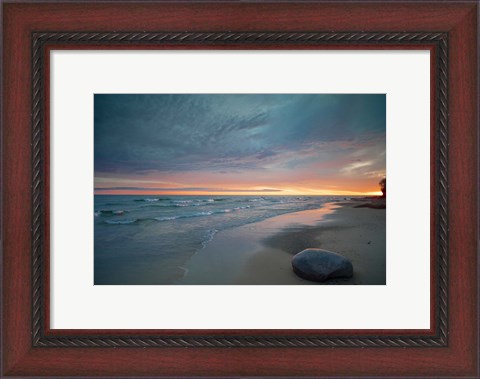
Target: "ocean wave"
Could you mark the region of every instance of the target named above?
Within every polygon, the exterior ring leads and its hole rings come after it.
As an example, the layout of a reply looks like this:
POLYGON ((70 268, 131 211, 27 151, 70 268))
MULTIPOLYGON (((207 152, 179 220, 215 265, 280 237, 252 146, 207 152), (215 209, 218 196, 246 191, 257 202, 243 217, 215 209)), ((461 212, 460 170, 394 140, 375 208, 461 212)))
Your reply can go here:
POLYGON ((247 205, 249 206, 245 206, 235 207, 234 210, 239 210, 251 208, 253 206, 247 205))
MULTIPOLYGON (((140 207, 189 207, 210 206, 220 202, 228 201, 232 199, 226 198, 204 198, 182 199, 160 198, 146 198, 142 199, 135 199, 132 201, 148 203, 140 207)), ((264 205, 268 204, 270 199, 266 199, 265 197, 260 197, 256 198, 246 198, 235 201, 241 203, 262 202, 264 205)), ((271 201, 275 203, 275 200, 271 201)))
POLYGON ((213 240, 215 234, 219 232, 219 230, 215 229, 211 229, 207 231, 206 235, 206 239, 203 241, 202 242, 202 248, 206 248, 205 247, 209 242, 213 240))
POLYGON ((197 204, 193 203, 191 204, 175 203, 159 202, 157 203, 153 202, 151 203, 142 205, 138 208, 173 208, 184 207, 195 206, 199 206, 208 205, 206 204, 197 204))
POLYGON ((140 205, 139 208, 155 208, 159 207, 160 208, 173 208, 178 206, 174 204, 164 203, 149 203, 151 204, 140 205))
POLYGON ((143 199, 135 199, 132 201, 137 202, 153 202, 164 201, 168 201, 171 199, 167 198, 145 198, 143 199))
POLYGON ((139 221, 138 219, 133 219, 131 220, 105 220, 106 225, 107 224, 116 225, 124 225, 133 224, 139 221))
POLYGON ((188 215, 169 216, 165 217, 158 217, 154 218, 155 220, 160 221, 169 221, 179 219, 196 217, 207 216, 214 214, 214 212, 210 212, 200 212, 188 215))
POLYGON ((155 220, 160 221, 167 221, 174 220, 182 217, 180 216, 173 216, 169 217, 158 217, 154 218, 155 220))
POLYGON ((237 211, 239 210, 251 208, 251 206, 242 206, 238 207, 235 207, 230 209, 226 209, 220 210, 213 213, 229 213, 233 211, 237 211))
POLYGON ((101 216, 117 216, 122 215, 128 212, 127 210, 98 210, 100 211, 95 211, 94 214, 96 217, 101 216))
POLYGON ((198 217, 204 216, 208 216, 222 214, 250 208, 252 206, 240 206, 242 207, 229 208, 213 211, 209 211, 199 212, 191 214, 181 215, 172 216, 158 217, 153 218, 158 221, 170 221, 180 219, 198 217))
POLYGON ((147 222, 152 221, 170 221, 180 219, 191 218, 196 217, 209 216, 218 213, 224 213, 223 211, 215 212, 212 211, 208 212, 200 212, 192 214, 183 215, 169 216, 149 218, 126 219, 106 220, 103 222, 114 225, 121 224, 130 224, 147 222))

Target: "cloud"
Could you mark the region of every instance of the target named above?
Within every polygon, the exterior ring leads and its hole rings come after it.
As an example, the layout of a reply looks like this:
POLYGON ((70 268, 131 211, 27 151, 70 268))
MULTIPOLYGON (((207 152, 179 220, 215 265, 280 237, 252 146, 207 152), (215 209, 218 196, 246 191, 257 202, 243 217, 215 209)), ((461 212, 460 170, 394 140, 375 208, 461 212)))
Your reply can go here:
POLYGON ((94 96, 94 139, 95 177, 117 176, 131 182, 118 182, 120 186, 140 181, 147 176, 168 176, 172 173, 211 172, 233 175, 248 172, 255 176, 274 171, 292 177, 296 172, 310 170, 310 175, 364 175, 385 170, 386 95, 360 94, 356 95, 276 94, 218 94, 132 95, 98 94, 94 96), (373 162, 368 167, 365 162, 373 162), (359 166, 357 160, 364 162, 359 166))
POLYGON ((217 192, 281 192, 284 190, 278 189, 269 188, 255 189, 247 189, 215 188, 199 187, 173 188, 175 187, 170 188, 156 187, 158 188, 142 187, 96 187, 94 191, 183 191, 187 192, 194 191, 217 192))
POLYGON ((357 161, 349 164, 340 171, 344 172, 348 174, 352 174, 354 172, 360 170, 358 169, 363 169, 366 167, 372 166, 374 162, 372 161, 357 161))

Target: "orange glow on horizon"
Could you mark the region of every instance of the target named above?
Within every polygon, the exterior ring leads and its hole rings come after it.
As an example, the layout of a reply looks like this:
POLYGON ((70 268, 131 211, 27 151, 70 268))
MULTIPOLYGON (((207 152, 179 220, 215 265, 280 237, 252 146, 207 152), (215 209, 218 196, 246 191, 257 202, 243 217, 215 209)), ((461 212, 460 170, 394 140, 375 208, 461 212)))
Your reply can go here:
POLYGON ((148 173, 144 175, 95 176, 95 194, 116 195, 132 195, 139 196, 144 195, 165 196, 172 195, 195 196, 328 196, 372 196, 381 195, 379 183, 380 179, 385 176, 385 172, 376 172, 370 176, 359 176, 339 174, 322 175, 314 170, 310 169, 298 169, 290 171, 264 170, 260 172, 247 170, 229 173, 202 171, 186 171, 158 174, 160 173, 148 173))
POLYGON ((378 196, 382 195, 382 192, 377 190, 358 191, 344 190, 308 190, 304 189, 300 190, 294 189, 284 189, 280 191, 260 191, 256 190, 234 191, 185 191, 180 190, 176 191, 172 190, 167 191, 153 190, 124 190, 96 190, 94 195, 134 195, 138 196, 145 195, 160 195, 203 196, 378 196))

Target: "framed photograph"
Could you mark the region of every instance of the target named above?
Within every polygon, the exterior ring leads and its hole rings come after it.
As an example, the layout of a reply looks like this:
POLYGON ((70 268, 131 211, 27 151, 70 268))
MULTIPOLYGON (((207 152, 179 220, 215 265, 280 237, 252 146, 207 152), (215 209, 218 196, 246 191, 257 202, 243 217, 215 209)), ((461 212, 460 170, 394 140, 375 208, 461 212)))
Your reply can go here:
MULTIPOLYGON (((386 211, 386 94, 246 94, 94 94, 94 285, 239 285, 274 284, 293 285, 321 283, 333 284, 386 285, 386 211), (350 259, 338 253, 312 248, 322 233, 322 246, 351 255, 350 259), (325 228, 313 232, 311 224, 322 220, 331 227, 332 235, 328 236, 325 228), (355 233, 341 232, 354 225, 355 233), (349 213, 337 220, 341 212, 349 209, 349 213), (349 108, 353 110, 346 118, 344 110, 349 108), (358 253, 363 259, 354 262, 358 253)), ((215 60, 231 57, 240 58, 241 53, 216 55, 215 60)), ((69 174, 58 174, 62 181, 69 174)), ((58 208, 73 210, 66 205, 58 208)))
POLYGON ((2 171, 2 376, 160 377, 165 376, 478 377, 478 362, 478 2, 315 2, 311 3, 123 2, 94 3, 74 2, 3 2, 2 171))

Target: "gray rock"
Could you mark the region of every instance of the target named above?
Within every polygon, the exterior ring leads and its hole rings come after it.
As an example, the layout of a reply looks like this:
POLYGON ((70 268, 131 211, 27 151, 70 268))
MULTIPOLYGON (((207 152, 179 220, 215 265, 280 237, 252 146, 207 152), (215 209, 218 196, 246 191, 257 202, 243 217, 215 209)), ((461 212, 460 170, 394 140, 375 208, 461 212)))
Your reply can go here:
POLYGON ((295 255, 292 259, 292 263, 293 271, 299 276, 304 279, 322 282, 330 278, 347 277, 348 278, 353 276, 353 265, 348 259, 339 254, 321 249, 310 248, 302 251, 295 255))

